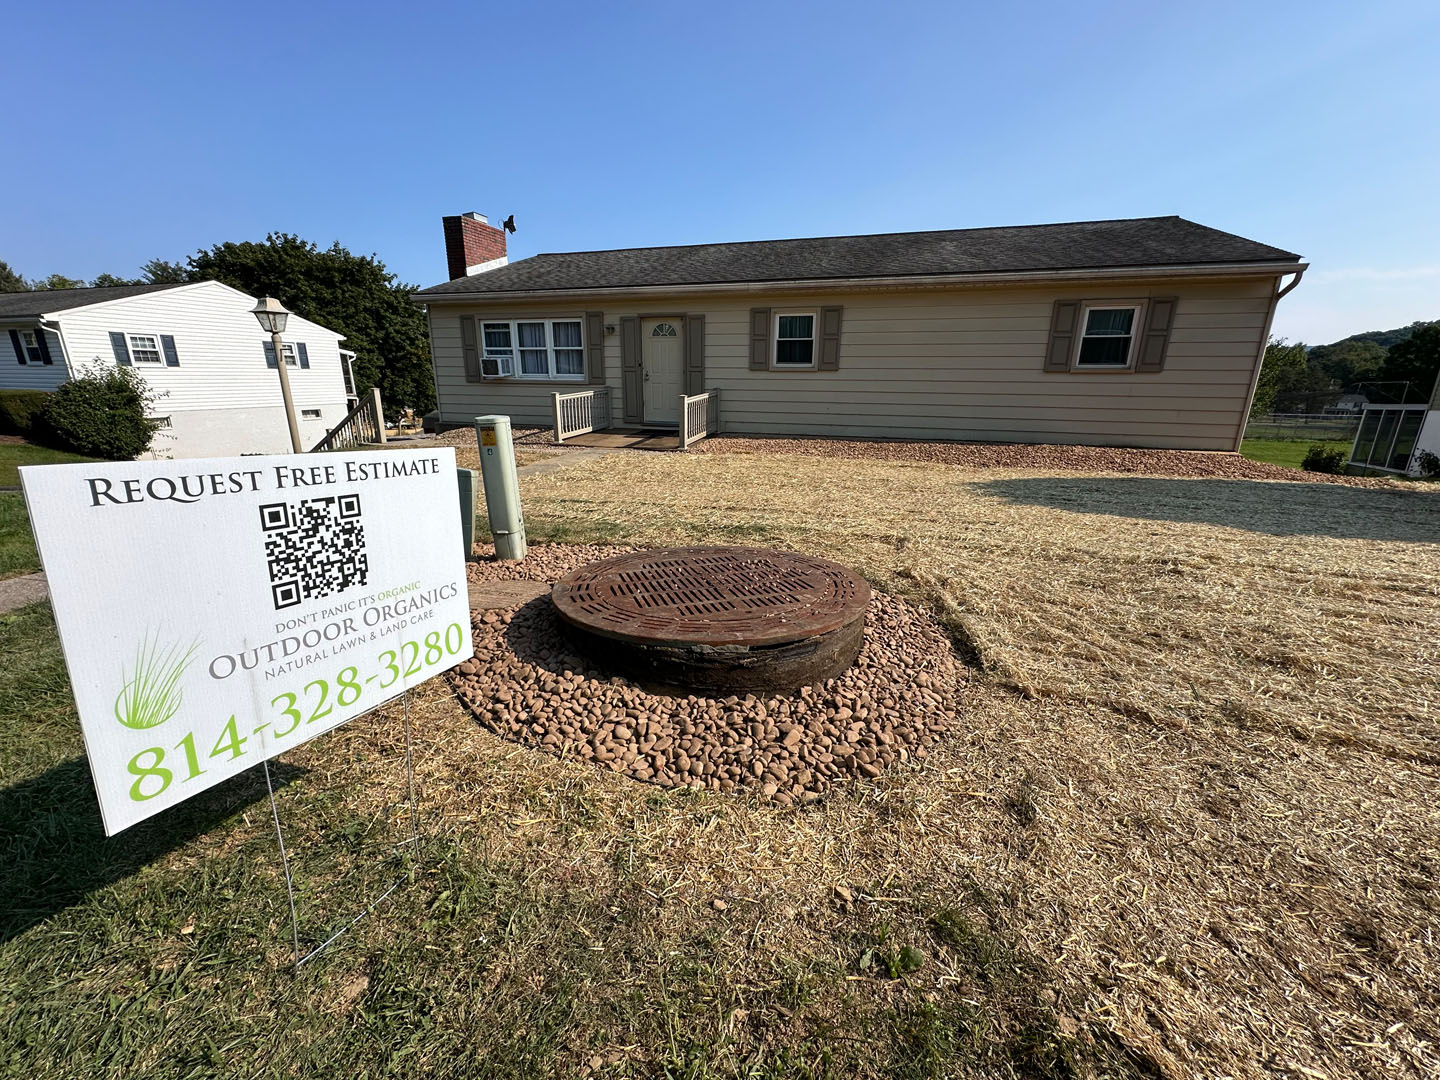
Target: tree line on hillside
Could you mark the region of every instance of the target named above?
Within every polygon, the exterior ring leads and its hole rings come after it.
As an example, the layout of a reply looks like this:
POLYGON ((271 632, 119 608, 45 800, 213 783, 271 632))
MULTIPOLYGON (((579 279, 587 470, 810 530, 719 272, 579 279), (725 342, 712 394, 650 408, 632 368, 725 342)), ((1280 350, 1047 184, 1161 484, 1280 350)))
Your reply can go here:
POLYGON ((416 286, 400 283, 375 256, 357 256, 336 243, 326 250, 287 233, 269 234, 264 242, 220 243, 179 263, 155 258, 141 266, 139 277, 125 278, 105 273, 88 282, 58 274, 29 281, 0 260, 0 292, 175 283, 215 280, 255 296, 274 295, 293 312, 345 336, 345 347, 355 353, 354 372, 357 392, 363 393, 378 385, 387 413, 393 416, 408 407, 422 414, 436 407, 425 316, 408 298, 416 286))
POLYGON ((1266 348, 1251 413, 1252 417, 1271 413, 1318 412, 1338 402, 1346 393, 1356 393, 1375 403, 1410 403, 1427 401, 1440 377, 1440 322, 1418 321, 1406 327, 1354 335, 1332 344, 1313 347, 1272 338, 1266 348))

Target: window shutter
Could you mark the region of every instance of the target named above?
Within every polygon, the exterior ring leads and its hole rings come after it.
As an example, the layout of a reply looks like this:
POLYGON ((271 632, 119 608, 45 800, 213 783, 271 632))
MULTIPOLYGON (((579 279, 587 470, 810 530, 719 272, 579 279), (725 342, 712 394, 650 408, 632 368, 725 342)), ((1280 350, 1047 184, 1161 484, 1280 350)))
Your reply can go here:
POLYGON ((465 380, 469 382, 481 382, 482 378, 476 323, 474 316, 461 316, 459 319, 465 380))
POLYGON ((132 365, 125 334, 118 332, 109 332, 109 339, 118 365, 127 367, 132 365))
POLYGON ((843 307, 839 306, 821 307, 820 316, 821 331, 818 370, 834 371, 839 369, 840 336, 843 312, 843 307))
POLYGON ((684 318, 685 391, 687 395, 699 395, 705 393, 705 316, 701 314, 687 314, 684 318))
POLYGON ((641 423, 643 416, 643 389, 642 385, 640 323, 637 316, 623 316, 620 320, 624 409, 625 421, 632 423, 641 423))
POLYGON ((267 367, 272 368, 278 368, 278 363, 273 342, 267 340, 262 343, 267 367))
POLYGON ((171 335, 161 335, 160 340, 166 366, 179 366, 179 360, 174 337, 171 335))
POLYGON ((20 365, 28 365, 28 358, 19 334, 18 330, 10 329, 9 334, 17 360, 20 365))
POLYGON ((47 338, 46 331, 42 328, 37 328, 36 335, 37 344, 41 353, 42 363, 45 365, 53 365, 53 358, 47 338))
POLYGON ((585 347, 587 380, 591 385, 603 385, 605 381, 604 348, 605 325, 603 312, 587 311, 584 316, 585 347))
POLYGON ((750 314, 750 338, 749 369, 753 371, 768 370, 770 364, 771 308, 752 308, 750 314))
POLYGON ((1074 345, 1080 302, 1057 300, 1053 306, 1049 341, 1044 364, 1044 372, 1069 372, 1074 345))
POLYGON ((298 355, 298 364, 301 369, 309 369, 310 366, 307 347, 304 342, 297 342, 295 347, 298 355))
POLYGON ((1174 314, 1178 304, 1178 297, 1155 297, 1149 301, 1144 334, 1140 343, 1140 350, 1135 369, 1140 372, 1157 373, 1163 370, 1174 314))

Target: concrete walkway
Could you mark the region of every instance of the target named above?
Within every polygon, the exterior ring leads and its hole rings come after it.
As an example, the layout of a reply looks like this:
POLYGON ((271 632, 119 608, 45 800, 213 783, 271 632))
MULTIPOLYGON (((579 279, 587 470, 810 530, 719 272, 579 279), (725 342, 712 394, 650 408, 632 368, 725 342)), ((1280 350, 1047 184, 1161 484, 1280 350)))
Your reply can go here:
POLYGON ((0 580, 0 615, 24 606, 42 601, 48 598, 48 590, 44 573, 33 573, 0 580))
POLYGON ((547 474, 602 457, 627 451, 618 448, 600 447, 577 447, 558 450, 549 459, 517 467, 517 476, 523 477, 547 474))

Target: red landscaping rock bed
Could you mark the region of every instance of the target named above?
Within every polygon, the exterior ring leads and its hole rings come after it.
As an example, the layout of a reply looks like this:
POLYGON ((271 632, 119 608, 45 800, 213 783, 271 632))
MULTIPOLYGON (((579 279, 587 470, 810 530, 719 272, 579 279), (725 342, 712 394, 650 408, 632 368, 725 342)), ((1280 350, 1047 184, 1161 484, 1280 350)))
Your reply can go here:
POLYGON ((876 459, 953 465, 970 468, 1010 468, 1043 471, 1070 471, 1330 483, 1354 486, 1392 486, 1388 480, 1313 473, 1250 460, 1235 454, 1192 451, 1132 449, 1054 445, 993 444, 722 436, 709 437, 689 449, 694 453, 788 454, 847 459, 876 459))
MULTIPOLYGON (((449 674, 456 693, 484 727, 505 738, 558 755, 572 756, 647 783, 727 792, 750 788, 784 806, 814 801, 839 780, 876 777, 892 764, 920 758, 956 720, 967 673, 940 627, 923 612, 896 598, 876 592, 866 612, 865 644, 855 666, 841 676, 788 695, 674 696, 654 693, 605 671, 602 659, 577 655, 546 596, 514 608, 473 612, 475 656, 449 674)), ((471 563, 471 580, 553 580, 577 566, 627 550, 599 546, 537 545, 523 564, 471 563)))

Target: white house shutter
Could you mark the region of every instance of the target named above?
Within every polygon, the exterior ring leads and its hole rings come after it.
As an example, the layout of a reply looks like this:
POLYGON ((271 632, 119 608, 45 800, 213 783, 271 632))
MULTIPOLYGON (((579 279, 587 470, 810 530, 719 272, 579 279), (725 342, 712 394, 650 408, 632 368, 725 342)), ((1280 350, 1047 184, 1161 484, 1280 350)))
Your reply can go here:
POLYGON ((171 335, 161 335, 160 340, 166 366, 179 366, 179 360, 174 337, 171 335))
POLYGON ((109 332, 110 343, 118 365, 129 367, 132 363, 125 334, 120 332, 109 332))

